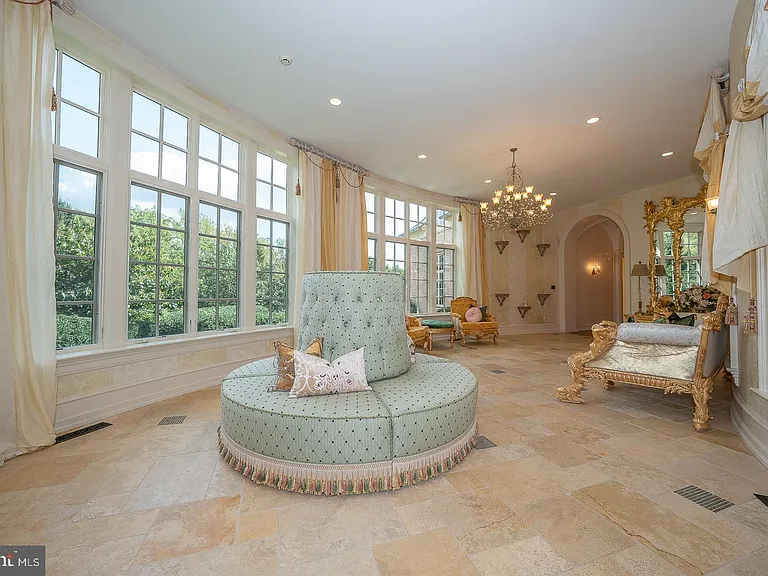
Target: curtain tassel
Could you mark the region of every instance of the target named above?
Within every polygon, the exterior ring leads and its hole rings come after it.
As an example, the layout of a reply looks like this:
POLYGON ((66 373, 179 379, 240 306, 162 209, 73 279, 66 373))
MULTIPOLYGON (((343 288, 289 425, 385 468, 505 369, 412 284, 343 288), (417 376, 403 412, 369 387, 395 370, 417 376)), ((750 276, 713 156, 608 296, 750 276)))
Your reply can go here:
POLYGON ((458 221, 461 222, 462 222, 462 218, 461 211, 459 212, 458 221))
POLYGON ((58 107, 57 104, 57 96, 54 88, 52 90, 51 111, 55 112, 55 110, 56 112, 58 107))
POLYGON ((295 191, 296 196, 301 196, 301 186, 299 181, 297 180, 295 191))
POLYGON ((754 296, 750 301, 747 313, 744 318, 745 322, 743 330, 745 334, 757 334, 757 315, 756 302, 754 296))
POLYGON ((738 309, 732 296, 729 300, 729 305, 725 311, 724 320, 725 324, 730 326, 738 324, 738 309))

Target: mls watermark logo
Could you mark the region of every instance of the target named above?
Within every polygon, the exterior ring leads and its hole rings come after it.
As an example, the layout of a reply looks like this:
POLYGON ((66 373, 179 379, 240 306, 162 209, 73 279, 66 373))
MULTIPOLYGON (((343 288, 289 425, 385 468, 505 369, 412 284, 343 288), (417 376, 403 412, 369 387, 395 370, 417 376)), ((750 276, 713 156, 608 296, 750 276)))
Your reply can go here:
POLYGON ((45 546, 0 546, 0 576, 45 576, 45 546))

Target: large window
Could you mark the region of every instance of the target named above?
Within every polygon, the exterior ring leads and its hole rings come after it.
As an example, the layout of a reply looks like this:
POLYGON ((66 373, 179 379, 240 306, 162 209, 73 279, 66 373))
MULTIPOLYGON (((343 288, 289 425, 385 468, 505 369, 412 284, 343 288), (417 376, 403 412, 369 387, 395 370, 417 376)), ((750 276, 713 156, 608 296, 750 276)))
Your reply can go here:
POLYGON ((427 207, 413 203, 409 203, 410 216, 409 223, 409 237, 411 240, 426 241, 428 238, 427 211, 427 207))
POLYGON ((366 208, 367 226, 367 232, 370 234, 374 234, 378 233, 376 219, 376 195, 370 192, 366 192, 365 195, 366 208))
POLYGON ((424 314, 429 312, 429 300, 428 296, 429 278, 429 247, 421 245, 410 245, 410 252, 409 298, 410 304, 409 308, 411 313, 418 314, 424 314))
POLYGON ((52 113, 53 127, 53 142, 63 147, 94 157, 99 157, 101 101, 101 74, 97 71, 61 51, 57 51, 54 75, 54 85, 58 99, 57 111, 52 113))
POLYGON ((436 211, 436 240, 437 244, 454 244, 454 212, 438 209, 436 211))
POLYGON ((180 184, 186 185, 187 181, 188 119, 189 118, 134 91, 132 102, 131 169, 180 184))
MULTIPOLYGON (((701 284, 701 250, 702 234, 698 232, 683 232, 681 239, 681 289, 684 290, 692 286, 701 284)), ((664 231, 662 235, 662 251, 660 255, 666 271, 664 294, 674 294, 674 264, 672 231, 664 231)))
POLYGON ((393 242, 387 241, 385 244, 385 271, 390 272, 397 272, 404 276, 405 276, 405 256, 406 244, 398 242, 393 242))
POLYGON ((372 238, 368 238, 368 271, 375 271, 377 268, 377 240, 372 238))
POLYGON ((234 200, 238 200, 239 180, 239 143, 201 124, 199 135, 198 189, 234 200))
POLYGON ((258 216, 257 221, 256 301, 256 325, 284 324, 288 321, 288 223, 258 216))
POLYGON ((130 195, 129 285, 128 322, 128 339, 139 339, 180 334, 186 332, 187 218, 187 200, 179 196, 137 185, 132 185, 130 195))
POLYGON ((400 238, 405 237, 405 202, 389 198, 385 198, 385 235, 400 238))
POLYGON ((437 275, 436 284, 436 312, 449 312, 451 303, 454 297, 454 284, 455 280, 454 267, 455 250, 446 248, 439 247, 436 251, 437 255, 437 264, 436 271, 437 275))
POLYGON ((93 344, 98 340, 99 314, 98 295, 101 178, 100 174, 56 161, 54 168, 55 194, 56 302, 57 348, 63 348, 93 344))
POLYGON ((199 205, 198 268, 198 303, 197 328, 199 332, 205 331, 231 329, 239 325, 238 311, 239 277, 239 242, 240 216, 238 212, 202 202, 199 205))
POLYGON ((269 210, 283 214, 287 213, 287 164, 264 154, 257 153, 257 165, 256 204, 258 208, 269 210))

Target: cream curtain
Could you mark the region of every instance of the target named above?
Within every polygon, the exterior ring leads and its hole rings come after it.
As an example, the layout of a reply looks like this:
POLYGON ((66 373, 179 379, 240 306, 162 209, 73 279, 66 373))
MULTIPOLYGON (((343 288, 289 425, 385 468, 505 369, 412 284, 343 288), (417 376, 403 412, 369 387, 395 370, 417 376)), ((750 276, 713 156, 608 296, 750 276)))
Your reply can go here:
POLYGON ((486 260, 485 249, 485 231, 480 212, 479 207, 461 204, 460 208, 461 220, 459 227, 458 241, 459 255, 459 288, 458 295, 468 296, 477 300, 481 306, 489 304, 487 288, 486 260))
POLYGON ((733 118, 726 146, 720 190, 720 196, 713 247, 713 270, 736 277, 745 290, 752 283, 744 277, 749 275, 749 260, 743 257, 758 248, 768 245, 768 134, 766 93, 768 89, 768 6, 764 0, 756 0, 746 46, 746 78, 739 80, 737 88, 739 93, 733 104, 733 118))
POLYGON ((322 270, 367 270, 367 236, 364 188, 364 177, 354 171, 340 167, 326 159, 323 163, 322 212, 321 234, 322 238, 322 270))
POLYGON ((294 326, 298 328, 300 310, 302 277, 306 272, 321 271, 321 200, 323 176, 323 172, 321 168, 322 159, 314 155, 299 151, 299 173, 301 189, 301 195, 297 197, 297 220, 300 224, 297 228, 296 238, 297 246, 297 270, 294 295, 293 300, 296 304, 293 312, 294 326))
MULTIPOLYGON (((7 398, 7 387, 12 387, 15 404, 16 429, 13 444, 18 454, 53 444, 56 401, 56 366, 55 343, 56 333, 54 283, 55 273, 53 226, 53 205, 51 108, 53 71, 55 52, 50 6, 47 2, 36 5, 5 2, 5 33, 3 75, 2 128, 4 171, 3 186, 7 275, 0 280, 7 283, 12 359, 12 366, 2 366, 0 398, 7 398)), ((9 438, 1 438, 0 443, 8 453, 9 438)))
POLYGON ((338 270, 337 261, 337 213, 336 164, 327 159, 322 161, 321 220, 321 270, 338 270))
MULTIPOLYGON (((713 74, 697 142, 694 152, 694 156, 699 162, 705 179, 708 183, 707 192, 707 198, 718 198, 720 193, 720 185, 726 141, 725 129, 727 123, 720 88, 716 78, 713 74)), ((702 253, 702 283, 711 284, 723 292, 730 294, 732 279, 722 275, 712 270, 712 248, 716 215, 705 209, 705 215, 704 243, 702 253)))

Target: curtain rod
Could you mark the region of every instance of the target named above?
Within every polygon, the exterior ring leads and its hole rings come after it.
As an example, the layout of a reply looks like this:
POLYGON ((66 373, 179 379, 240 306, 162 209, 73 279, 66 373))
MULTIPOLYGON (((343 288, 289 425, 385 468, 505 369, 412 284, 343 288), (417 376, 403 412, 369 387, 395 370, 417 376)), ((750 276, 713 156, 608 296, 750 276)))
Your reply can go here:
POLYGON ((458 203, 463 204, 467 204, 471 205, 478 206, 480 205, 480 201, 463 197, 454 197, 453 200, 458 203))
POLYGON ((311 153, 334 162, 343 167, 365 176, 369 176, 370 172, 364 168, 350 163, 342 159, 321 150, 316 147, 293 138, 291 138, 290 143, 293 146, 302 151, 311 153))

